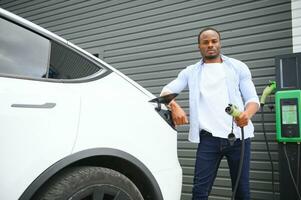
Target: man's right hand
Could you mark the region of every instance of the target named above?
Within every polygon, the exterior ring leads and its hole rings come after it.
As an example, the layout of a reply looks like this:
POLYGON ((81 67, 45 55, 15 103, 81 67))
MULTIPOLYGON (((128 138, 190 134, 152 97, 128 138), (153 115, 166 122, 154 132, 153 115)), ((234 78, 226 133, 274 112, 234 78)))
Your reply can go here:
POLYGON ((172 115, 172 119, 174 124, 176 125, 180 125, 187 124, 188 122, 187 116, 184 110, 174 101, 174 100, 170 102, 169 105, 172 115))

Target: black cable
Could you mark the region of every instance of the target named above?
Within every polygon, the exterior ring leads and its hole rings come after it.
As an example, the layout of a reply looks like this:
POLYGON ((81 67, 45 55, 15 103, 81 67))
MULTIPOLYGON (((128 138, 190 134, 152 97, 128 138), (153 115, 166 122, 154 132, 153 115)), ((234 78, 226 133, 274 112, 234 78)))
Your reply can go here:
POLYGON ((301 200, 301 196, 300 195, 299 190, 296 183, 294 178, 293 175, 290 163, 288 157, 286 147, 286 143, 283 143, 284 147, 284 152, 288 167, 291 178, 297 194, 298 195, 298 199, 301 200))
POLYGON ((241 128, 241 143, 242 141, 241 148, 241 153, 240 158, 239 167, 237 175, 237 177, 234 188, 232 194, 232 198, 230 199, 235 200, 235 197, 238 186, 239 183, 242 170, 243 163, 244 157, 244 151, 245 147, 244 138, 244 130, 242 126, 241 128))
MULTIPOLYGON (((245 141, 244 136, 244 129, 245 128, 241 127, 241 152, 239 166, 237 174, 236 180, 232 193, 232 200, 235 200, 235 197, 236 193, 239 183, 242 170, 244 158, 245 141)), ((226 107, 225 112, 227 113, 233 117, 232 120, 232 130, 230 134, 229 135, 231 135, 233 134, 235 139, 235 135, 233 133, 233 123, 234 117, 238 117, 240 115, 240 111, 238 109, 235 105, 230 104, 226 107)), ((229 141, 230 145, 234 137, 231 136, 231 137, 228 136, 229 141)))
POLYGON ((300 142, 298 142, 297 145, 297 186, 299 189, 299 184, 300 170, 300 142))
POLYGON ((267 149, 270 162, 271 166, 272 176, 272 186, 273 200, 275 200, 275 192, 274 175, 274 167, 269 146, 266 134, 264 119, 264 115, 263 110, 264 104, 261 104, 261 117, 262 125, 263 133, 267 149))

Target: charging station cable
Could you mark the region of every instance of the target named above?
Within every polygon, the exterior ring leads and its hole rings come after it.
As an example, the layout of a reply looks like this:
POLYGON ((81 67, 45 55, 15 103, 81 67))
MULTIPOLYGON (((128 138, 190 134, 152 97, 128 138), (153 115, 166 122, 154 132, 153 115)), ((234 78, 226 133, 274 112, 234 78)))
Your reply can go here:
MULTIPOLYGON (((288 167, 291 178, 297 194, 299 200, 301 200, 301 198, 298 187, 295 180, 293 176, 292 170, 288 156, 286 147, 286 143, 284 142, 283 144, 284 148, 284 152, 288 167)), ((299 170, 299 168, 296 169, 299 170)), ((299 161, 299 158, 298 159, 299 161)))
MULTIPOLYGON (((239 183, 242 170, 243 163, 244 157, 244 151, 245 147, 244 140, 244 129, 245 128, 241 127, 241 152, 239 165, 237 177, 234 188, 232 193, 232 197, 231 200, 235 200, 235 197, 238 186, 239 183)), ((226 107, 225 111, 234 118, 239 116, 241 113, 236 106, 230 104, 226 107)), ((229 140, 233 140, 233 137, 229 138, 229 135, 228 137, 229 140)), ((232 133, 228 134, 231 135, 231 134, 235 135, 232 133)), ((234 137, 235 139, 235 136, 234 137)))
POLYGON ((264 104, 261 104, 261 114, 262 128, 265 141, 268 154, 271 167, 272 175, 272 186, 273 200, 275 200, 275 186, 274 171, 274 167, 272 158, 271 153, 269 147, 268 140, 266 134, 264 119, 264 112, 263 110, 264 104))
POLYGON ((263 91, 262 95, 260 99, 261 109, 261 114, 262 128, 265 141, 267 149, 270 162, 272 174, 272 186, 273 200, 275 200, 275 189, 274 172, 274 167, 271 154, 269 147, 269 146, 266 134, 264 119, 264 107, 267 96, 269 96, 276 88, 276 82, 274 81, 270 81, 268 85, 263 91))
POLYGON ((297 148, 298 146, 297 151, 297 186, 299 189, 299 184, 300 170, 300 142, 297 142, 297 148))

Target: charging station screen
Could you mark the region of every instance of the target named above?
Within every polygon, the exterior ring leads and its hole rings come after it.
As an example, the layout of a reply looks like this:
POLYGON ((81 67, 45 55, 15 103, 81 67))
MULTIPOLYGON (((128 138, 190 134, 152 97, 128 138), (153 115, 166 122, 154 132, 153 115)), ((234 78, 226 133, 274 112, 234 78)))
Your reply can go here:
POLYGON ((282 124, 297 124, 297 106, 295 105, 282 105, 282 124))

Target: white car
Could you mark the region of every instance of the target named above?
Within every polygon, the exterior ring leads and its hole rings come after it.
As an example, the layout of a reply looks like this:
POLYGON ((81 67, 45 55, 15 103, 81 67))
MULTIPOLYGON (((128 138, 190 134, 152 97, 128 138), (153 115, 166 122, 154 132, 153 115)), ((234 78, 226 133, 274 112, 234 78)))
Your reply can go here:
POLYGON ((55 199, 90 200, 179 200, 181 195, 182 179, 182 172, 177 155, 177 137, 176 132, 170 125, 170 120, 164 110, 160 110, 160 104, 148 102, 156 97, 121 73, 96 57, 52 33, 26 20, 0 8, 0 121, 1 125, 0 138, 0 200, 55 199))

